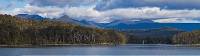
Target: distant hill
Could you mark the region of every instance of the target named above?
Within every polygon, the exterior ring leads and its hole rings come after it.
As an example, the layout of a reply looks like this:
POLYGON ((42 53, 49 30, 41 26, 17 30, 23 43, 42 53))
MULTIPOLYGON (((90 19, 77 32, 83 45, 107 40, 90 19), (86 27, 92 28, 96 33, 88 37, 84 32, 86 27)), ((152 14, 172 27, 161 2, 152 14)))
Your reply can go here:
MULTIPOLYGON (((105 29, 109 29, 122 30, 127 29, 131 30, 144 29, 148 30, 149 29, 155 29, 164 28, 166 27, 179 29, 184 31, 188 31, 199 30, 200 28, 200 24, 198 23, 160 23, 154 22, 151 20, 146 20, 148 19, 144 20, 137 21, 129 20, 116 20, 109 23, 97 23, 92 21, 82 20, 76 20, 66 15, 65 15, 61 17, 54 20, 63 21, 67 23, 75 24, 88 27, 100 28, 105 29)), ((24 18, 27 18, 33 20, 41 20, 46 19, 38 15, 33 15, 23 14, 19 14, 17 15, 16 16, 24 18)))
POLYGON ((172 38, 173 36, 174 35, 182 32, 186 32, 175 28, 171 28, 165 27, 165 28, 151 29, 144 29, 130 30, 122 30, 120 31, 124 32, 129 35, 133 35, 137 37, 146 38, 150 38, 148 37, 153 38, 172 38))
POLYGON ((75 24, 83 26, 92 27, 99 27, 97 24, 97 23, 90 21, 82 20, 78 21, 80 20, 75 20, 75 19, 68 17, 70 16, 65 15, 61 17, 56 19, 56 20, 61 21, 68 23, 75 24))
POLYGON ((123 30, 124 29, 154 29, 166 27, 172 28, 176 28, 181 30, 188 31, 199 30, 200 28, 200 24, 198 23, 142 23, 130 24, 126 24, 122 23, 114 25, 110 25, 111 23, 107 24, 106 23, 106 27, 105 25, 104 28, 113 29, 123 30))
POLYGON ((42 20, 46 19, 38 15, 34 15, 24 14, 19 14, 15 16, 23 18, 25 19, 36 20, 42 20))
MULTIPOLYGON (((95 27, 93 28, 99 27, 97 23, 90 21, 82 20, 78 21, 80 20, 75 20, 75 19, 68 17, 70 16, 65 15, 59 18, 54 19, 52 20, 66 22, 67 23, 74 24, 82 26, 91 27, 95 27)), ((44 18, 38 15, 34 15, 24 14, 19 14, 15 16, 23 18, 25 19, 34 20, 43 20, 47 18, 44 18)))

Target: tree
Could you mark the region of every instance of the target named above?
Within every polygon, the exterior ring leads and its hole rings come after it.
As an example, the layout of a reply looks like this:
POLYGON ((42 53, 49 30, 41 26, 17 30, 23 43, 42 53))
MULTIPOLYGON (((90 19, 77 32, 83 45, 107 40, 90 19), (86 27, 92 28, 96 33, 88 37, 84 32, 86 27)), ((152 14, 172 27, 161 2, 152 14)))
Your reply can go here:
POLYGON ((104 30, 102 29, 85 27, 77 25, 67 23, 53 20, 49 19, 41 20, 30 20, 17 17, 8 15, 0 15, 0 37, 0 44, 14 45, 25 44, 39 45, 42 44, 100 44, 104 43, 113 44, 121 44, 126 43, 126 39, 124 34, 120 32, 109 30, 104 30))

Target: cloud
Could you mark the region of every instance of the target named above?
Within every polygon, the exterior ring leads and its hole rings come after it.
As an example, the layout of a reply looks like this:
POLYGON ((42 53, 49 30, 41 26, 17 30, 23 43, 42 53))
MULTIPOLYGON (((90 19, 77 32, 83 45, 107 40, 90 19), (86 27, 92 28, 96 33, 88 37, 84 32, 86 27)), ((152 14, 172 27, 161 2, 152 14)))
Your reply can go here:
POLYGON ((48 6, 54 6, 63 7, 70 6, 68 7, 81 6, 94 5, 98 6, 95 8, 98 10, 106 10, 120 8, 128 8, 143 7, 160 7, 162 9, 200 9, 200 0, 11 0, 14 1, 27 2, 29 4, 35 6, 39 6, 43 7, 48 6))
POLYGON ((94 3, 98 2, 98 0, 29 0, 29 4, 31 5, 40 6, 56 6, 60 7, 71 6, 80 6, 87 5, 96 4, 94 3))
POLYGON ((8 10, 6 9, 15 7, 15 3, 16 2, 12 1, 8 3, 5 3, 4 1, 4 5, 0 5, 0 9, 3 10, 8 10))
POLYGON ((62 8, 53 6, 42 7, 27 5, 23 8, 17 8, 13 10, 15 11, 9 14, 15 15, 20 14, 36 14, 44 17, 51 18, 58 18, 64 15, 68 15, 68 16, 77 20, 85 20, 98 22, 102 22, 107 21, 105 20, 109 18, 107 18, 103 16, 102 17, 102 12, 100 12, 91 7, 66 7, 62 8))
POLYGON ((200 23, 200 20, 194 19, 182 18, 168 18, 166 19, 161 19, 153 20, 154 22, 165 23, 200 23))
POLYGON ((16 3, 13 1, 11 2, 7 5, 6 6, 5 8, 12 8, 16 6, 16 3))
MULTIPOLYGON (((161 9, 157 7, 150 7, 134 8, 120 8, 103 11, 100 11, 96 10, 93 8, 86 8, 74 7, 72 8, 68 8, 65 13, 70 16, 79 18, 80 17, 85 17, 95 19, 96 22, 101 22, 101 21, 105 22, 109 22, 115 20, 120 20, 118 19, 125 20, 142 20, 146 19, 153 20, 160 20, 158 19, 165 20, 166 22, 168 21, 162 18, 171 18, 177 21, 168 20, 171 22, 186 22, 186 24, 188 20, 188 22, 194 22, 199 21, 192 19, 195 18, 200 18, 200 10, 173 10, 161 9), (179 20, 177 19, 175 18, 179 18, 179 20), (187 18, 187 20, 186 19, 184 18, 187 18)), ((159 22, 163 22, 165 21, 161 21, 159 22)))
POLYGON ((65 11, 61 8, 56 7, 52 6, 46 7, 40 7, 28 5, 27 5, 23 8, 18 8, 14 9, 13 15, 14 13, 14 15, 19 14, 36 14, 44 17, 53 18, 57 18, 61 16, 62 16, 62 15, 64 12, 65 11))
POLYGON ((4 14, 3 11, 0 10, 0 14, 4 14))
POLYGON ((98 11, 91 7, 87 8, 83 7, 66 7, 64 11, 65 11, 65 15, 67 15, 73 18, 77 18, 79 20, 86 20, 98 22, 105 22, 108 18, 104 16, 103 17, 103 12, 98 11))
POLYGON ((97 4, 97 8, 95 9, 102 10, 106 10, 120 8, 131 8, 135 7, 133 8, 138 7, 160 7, 162 9, 200 9, 200 0, 110 0, 106 2, 102 2, 99 4, 97 4))
POLYGON ((65 12, 68 16, 77 17, 97 17, 101 16, 101 12, 94 10, 96 9, 91 8, 77 7, 67 7, 66 9, 65 7, 65 12))
POLYGON ((65 7, 63 8, 52 6, 41 7, 37 6, 26 5, 24 8, 17 8, 14 13, 18 14, 22 13, 33 14, 37 14, 43 16, 43 17, 56 18, 60 17, 64 15, 67 15, 78 20, 86 20, 98 22, 109 22, 115 20, 120 20, 118 19, 124 20, 128 19, 129 20, 142 20, 146 19, 153 20, 160 22, 165 22, 163 21, 169 22, 167 21, 174 22, 182 21, 184 22, 188 20, 193 20, 193 18, 200 18, 200 10, 174 10, 162 9, 158 7, 150 7, 132 8, 119 8, 108 10, 103 11, 99 11, 95 9, 95 6, 83 7, 65 7), (172 18, 170 19, 162 19, 164 18, 172 18), (186 17, 187 19, 187 20, 185 19, 186 17), (175 20, 177 21, 172 21, 175 20))
POLYGON ((67 6, 72 7, 77 6, 75 7, 83 6, 87 6, 96 5, 96 8, 94 9, 101 10, 106 10, 120 8, 129 8, 144 7, 158 7, 162 9, 200 9, 200 0, 25 0, 31 5, 43 7, 48 6, 52 6, 65 7, 67 6))
POLYGON ((183 18, 181 17, 186 18, 193 18, 200 17, 199 14, 200 14, 200 10, 173 10, 161 9, 157 7, 144 7, 140 8, 123 8, 108 10, 103 13, 106 14, 108 16, 120 16, 126 18, 141 18, 139 19, 144 18, 183 18))
MULTIPOLYGON (((1 13, 14 15, 23 13, 32 14, 37 14, 44 17, 53 18, 58 18, 64 15, 67 15, 75 19, 80 20, 85 20, 99 22, 110 22, 116 20, 142 20, 146 19, 153 20, 157 22, 187 22, 185 21, 192 22, 199 22, 199 19, 196 18, 200 18, 200 1, 198 0, 15 0, 13 1, 27 2, 28 4, 21 8, 16 8, 11 12, 6 11, 2 12, 1 13)), ((10 2, 12 3, 7 7, 15 7, 15 3, 14 2, 10 2)))

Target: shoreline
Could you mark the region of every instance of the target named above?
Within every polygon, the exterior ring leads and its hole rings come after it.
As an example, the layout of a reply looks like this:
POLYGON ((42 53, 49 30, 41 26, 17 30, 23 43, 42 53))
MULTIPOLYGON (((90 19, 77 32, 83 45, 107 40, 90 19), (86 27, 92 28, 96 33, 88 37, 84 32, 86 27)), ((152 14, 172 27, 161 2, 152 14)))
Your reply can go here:
POLYGON ((48 44, 34 45, 27 44, 23 45, 0 45, 0 48, 39 48, 54 47, 78 47, 82 46, 85 47, 83 46, 90 47, 108 47, 111 46, 109 47, 122 46, 131 45, 135 46, 139 45, 140 46, 156 46, 171 47, 200 47, 200 44, 48 44))
POLYGON ((53 47, 67 47, 74 46, 72 47, 78 46, 76 47, 81 46, 92 46, 90 47, 95 46, 116 46, 120 44, 114 45, 116 44, 48 44, 34 45, 27 44, 25 45, 0 45, 0 48, 40 48, 53 47))

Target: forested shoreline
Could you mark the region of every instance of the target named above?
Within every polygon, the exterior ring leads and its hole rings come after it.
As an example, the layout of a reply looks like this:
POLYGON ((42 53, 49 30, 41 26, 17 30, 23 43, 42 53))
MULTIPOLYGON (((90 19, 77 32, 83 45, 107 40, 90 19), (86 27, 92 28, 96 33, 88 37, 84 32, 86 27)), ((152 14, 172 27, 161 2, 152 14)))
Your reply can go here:
POLYGON ((0 37, 0 44, 3 45, 18 45, 29 44, 33 45, 48 44, 122 44, 126 43, 125 35, 122 33, 111 30, 105 30, 94 28, 83 27, 78 25, 74 25, 72 24, 66 23, 59 21, 54 21, 49 19, 47 20, 43 20, 39 21, 35 20, 29 20, 13 16, 7 15, 0 15, 0 37))
POLYGON ((81 26, 64 22, 60 21, 50 20, 52 19, 36 20, 30 20, 14 16, 8 15, 0 15, 0 45, 38 45, 53 44, 57 45, 62 44, 100 44, 98 45, 105 44, 112 44, 116 45, 117 44, 200 44, 200 31, 186 32, 179 33, 174 35, 174 36, 167 38, 158 37, 144 38, 137 37, 133 35, 126 34, 126 33, 114 30, 110 30, 95 28, 81 26))
POLYGON ((185 32, 178 34, 174 35, 173 38, 173 43, 176 44, 200 44, 200 30, 196 30, 196 31, 189 32, 185 32))

